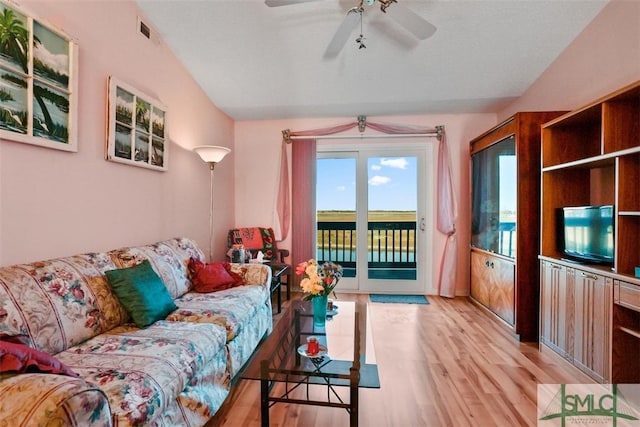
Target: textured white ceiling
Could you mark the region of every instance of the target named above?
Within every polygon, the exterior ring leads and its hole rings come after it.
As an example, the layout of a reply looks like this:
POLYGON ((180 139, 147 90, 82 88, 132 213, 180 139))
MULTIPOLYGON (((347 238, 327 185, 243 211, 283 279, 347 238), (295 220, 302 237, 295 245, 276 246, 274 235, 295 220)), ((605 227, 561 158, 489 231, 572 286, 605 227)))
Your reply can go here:
POLYGON ((397 0, 438 28, 433 37, 420 41, 380 10, 378 6, 366 7, 363 17, 363 30, 367 48, 359 50, 355 41, 360 29, 356 29, 338 56, 330 59, 324 57, 325 49, 349 8, 358 4, 358 0, 322 0, 281 7, 267 7, 262 0, 136 0, 143 12, 143 18, 175 53, 216 105, 236 120, 329 117, 337 116, 497 112, 521 95, 593 19, 606 4, 608 0, 439 0, 433 1, 397 0))

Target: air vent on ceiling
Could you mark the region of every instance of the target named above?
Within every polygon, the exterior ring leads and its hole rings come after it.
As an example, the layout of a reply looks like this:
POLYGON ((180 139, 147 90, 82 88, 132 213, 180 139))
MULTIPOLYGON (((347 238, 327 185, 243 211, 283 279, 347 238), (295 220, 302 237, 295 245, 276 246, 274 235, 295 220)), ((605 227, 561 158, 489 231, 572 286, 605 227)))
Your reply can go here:
POLYGON ((155 44, 160 44, 160 38, 157 32, 149 25, 143 21, 141 17, 138 16, 137 23, 137 30, 141 36, 145 37, 146 39, 150 40, 155 44))

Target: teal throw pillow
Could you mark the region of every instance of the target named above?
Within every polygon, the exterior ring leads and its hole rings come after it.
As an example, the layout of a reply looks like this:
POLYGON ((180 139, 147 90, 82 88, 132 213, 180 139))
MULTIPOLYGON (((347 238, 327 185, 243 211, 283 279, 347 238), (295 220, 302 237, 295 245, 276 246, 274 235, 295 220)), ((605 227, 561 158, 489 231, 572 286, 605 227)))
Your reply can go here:
POLYGON ((133 319, 137 326, 144 327, 164 318, 177 308, 164 284, 147 259, 136 266, 115 270, 106 271, 105 274, 112 288, 127 311, 133 319))

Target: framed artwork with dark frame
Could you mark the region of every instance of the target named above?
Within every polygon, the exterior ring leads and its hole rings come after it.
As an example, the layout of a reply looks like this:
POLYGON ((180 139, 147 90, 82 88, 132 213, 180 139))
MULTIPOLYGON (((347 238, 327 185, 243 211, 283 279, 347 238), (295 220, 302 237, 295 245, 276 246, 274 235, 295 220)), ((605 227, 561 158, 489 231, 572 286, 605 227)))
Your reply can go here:
POLYGON ((66 151, 77 152, 77 77, 78 73, 77 58, 78 47, 70 37, 11 5, 0 0, 0 83, 0 138, 66 151))
POLYGON ((165 107, 160 101, 111 76, 108 82, 108 129, 106 155, 106 160, 163 171, 167 171, 168 166, 167 112, 165 107))

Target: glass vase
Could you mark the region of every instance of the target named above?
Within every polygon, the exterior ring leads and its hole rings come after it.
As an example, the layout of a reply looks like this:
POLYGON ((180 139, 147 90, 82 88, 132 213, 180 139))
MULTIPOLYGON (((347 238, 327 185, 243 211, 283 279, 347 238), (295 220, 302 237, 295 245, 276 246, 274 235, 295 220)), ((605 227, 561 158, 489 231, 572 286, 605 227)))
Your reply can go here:
POLYGON ((327 310, 328 296, 316 296, 312 298, 313 315, 314 323, 314 328, 325 328, 326 316, 327 310))

